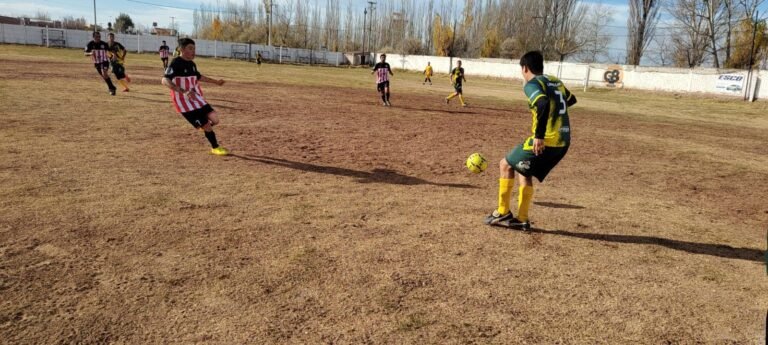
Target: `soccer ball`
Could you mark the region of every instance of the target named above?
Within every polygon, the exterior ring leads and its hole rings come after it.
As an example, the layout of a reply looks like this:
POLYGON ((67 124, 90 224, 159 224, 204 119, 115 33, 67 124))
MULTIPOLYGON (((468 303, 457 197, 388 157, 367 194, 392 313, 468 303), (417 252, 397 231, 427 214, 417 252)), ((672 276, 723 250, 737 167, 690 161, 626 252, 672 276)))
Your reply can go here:
POLYGON ((483 172, 487 167, 487 160, 479 153, 473 153, 467 158, 466 163, 467 168, 473 173, 477 174, 483 172))

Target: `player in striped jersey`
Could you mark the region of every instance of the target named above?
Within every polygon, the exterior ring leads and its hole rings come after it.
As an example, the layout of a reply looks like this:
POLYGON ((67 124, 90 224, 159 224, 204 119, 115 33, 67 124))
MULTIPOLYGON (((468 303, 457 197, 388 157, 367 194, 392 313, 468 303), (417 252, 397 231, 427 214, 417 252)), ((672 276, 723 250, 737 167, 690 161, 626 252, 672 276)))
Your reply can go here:
POLYGON ((218 85, 223 85, 225 81, 214 79, 201 75, 193 61, 195 57, 195 42, 188 38, 179 39, 180 56, 174 59, 166 70, 161 83, 170 89, 171 100, 176 109, 180 113, 196 128, 203 130, 212 147, 211 153, 220 156, 228 155, 229 151, 219 145, 212 127, 219 123, 219 116, 203 97, 202 91, 199 85, 199 81, 214 83, 218 85))
POLYGON ((377 89, 381 96, 384 106, 391 106, 390 98, 389 75, 394 75, 389 64, 386 61, 386 54, 380 54, 380 62, 375 65, 371 73, 376 75, 377 89))
POLYGON ((498 208, 485 218, 485 223, 491 225, 503 225, 529 230, 530 224, 528 213, 533 195, 533 176, 541 182, 566 154, 570 145, 571 133, 568 108, 577 102, 576 98, 556 77, 543 75, 543 55, 537 51, 532 51, 525 54, 520 60, 523 77, 526 81, 524 92, 528 100, 528 105, 532 113, 532 135, 523 142, 512 149, 499 163, 500 171, 498 202, 498 208), (514 217, 510 208, 510 199, 514 186, 514 176, 517 175, 519 188, 518 203, 518 216, 514 217))
POLYGON ((91 56, 92 60, 97 71, 107 84, 110 94, 114 96, 116 88, 112 82, 109 73, 108 44, 101 40, 101 36, 99 32, 93 32, 92 36, 93 40, 88 43, 85 49, 85 56, 91 56))
POLYGON ((129 90, 130 77, 126 74, 124 64, 127 51, 123 45, 115 41, 115 37, 114 33, 108 33, 108 56, 112 67, 112 71, 120 85, 123 86, 123 92, 128 92, 129 90))
POLYGON ((163 67, 165 70, 168 66, 168 59, 170 54, 170 50, 168 46, 166 45, 166 41, 162 41, 162 45, 159 48, 159 53, 161 60, 163 63, 163 67))

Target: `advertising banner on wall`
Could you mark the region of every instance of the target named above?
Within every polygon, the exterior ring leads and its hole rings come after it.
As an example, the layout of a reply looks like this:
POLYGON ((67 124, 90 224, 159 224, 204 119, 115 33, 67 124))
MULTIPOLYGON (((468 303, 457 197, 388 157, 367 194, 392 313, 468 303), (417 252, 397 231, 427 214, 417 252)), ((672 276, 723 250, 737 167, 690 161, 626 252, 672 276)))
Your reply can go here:
POLYGON ((725 93, 734 94, 741 94, 744 87, 745 76, 734 74, 720 74, 715 86, 716 91, 725 93))

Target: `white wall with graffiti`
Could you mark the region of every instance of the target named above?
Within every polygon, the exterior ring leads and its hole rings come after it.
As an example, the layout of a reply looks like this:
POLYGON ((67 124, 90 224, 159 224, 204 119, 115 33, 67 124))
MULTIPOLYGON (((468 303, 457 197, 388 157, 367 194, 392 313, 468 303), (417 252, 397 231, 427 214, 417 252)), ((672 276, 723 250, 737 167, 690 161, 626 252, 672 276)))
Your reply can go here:
MULTIPOLYGON (((761 87, 761 81, 768 80, 768 71, 753 71, 751 75, 745 70, 702 68, 691 69, 660 67, 644 67, 640 66, 546 62, 545 73, 559 77, 572 88, 577 87, 587 90, 591 87, 607 87, 674 92, 707 93, 746 98, 754 97, 763 100, 768 100, 768 86, 761 87)), ((468 80, 474 76, 522 79, 518 60, 496 59, 461 59, 468 80)), ((456 64, 457 58, 409 55, 387 54, 387 61, 395 68, 422 72, 428 63, 432 64, 435 73, 448 73, 456 64)))

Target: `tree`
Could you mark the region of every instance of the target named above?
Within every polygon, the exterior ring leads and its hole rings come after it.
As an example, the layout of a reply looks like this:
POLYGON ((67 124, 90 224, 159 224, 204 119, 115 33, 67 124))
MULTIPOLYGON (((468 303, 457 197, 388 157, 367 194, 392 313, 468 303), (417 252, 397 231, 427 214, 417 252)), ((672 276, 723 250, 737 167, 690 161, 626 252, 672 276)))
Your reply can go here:
POLYGON ((641 61, 644 51, 648 45, 654 38, 656 26, 658 22, 660 14, 661 1, 657 0, 629 0, 629 8, 630 12, 627 22, 629 32, 629 36, 627 42, 627 63, 631 65, 639 65, 641 61))
POLYGON ((707 36, 709 42, 710 52, 712 56, 714 67, 719 68, 720 67, 719 52, 717 46, 727 16, 726 7, 723 0, 703 0, 704 8, 704 12, 702 15, 706 25, 706 29, 702 34, 707 36))
POLYGON ((612 17, 613 13, 610 8, 606 7, 601 4, 592 5, 584 21, 581 34, 584 38, 584 44, 577 56, 582 62, 593 63, 598 61, 602 58, 607 58, 608 48, 611 42, 611 36, 605 32, 605 28, 612 22, 612 17))
POLYGON ((447 56, 451 53, 452 47, 454 41, 453 36, 453 31, 451 27, 443 24, 442 22, 442 18, 439 14, 434 17, 432 28, 433 34, 433 40, 435 47, 435 54, 438 56, 447 56))
POLYGON ((501 45, 500 50, 501 57, 505 58, 512 59, 521 55, 517 50, 517 39, 511 37, 504 40, 501 45))
POLYGON ((750 19, 743 19, 738 26, 739 30, 735 38, 734 51, 727 67, 734 68, 749 69, 750 50, 753 46, 753 31, 754 33, 754 52, 753 63, 754 65, 766 56, 766 50, 768 50, 768 32, 766 32, 766 22, 761 20, 758 24, 756 33, 754 30, 754 22, 750 19))
POLYGON ((66 29, 85 30, 88 28, 87 22, 85 18, 81 17, 82 18, 75 18, 72 16, 66 16, 62 18, 62 27, 66 29))
POLYGON ((678 29, 673 30, 672 39, 672 43, 674 47, 674 57, 675 65, 679 67, 695 67, 701 65, 705 60, 710 41, 706 34, 707 30, 707 25, 704 13, 706 11, 704 3, 698 0, 677 0, 672 4, 671 15, 676 19, 678 29))
POLYGON ((497 29, 493 28, 486 32, 485 37, 482 48, 480 53, 481 57, 495 58, 499 56, 500 52, 501 44, 499 36, 497 29))
POLYGON ((120 13, 116 18, 113 26, 114 30, 120 33, 124 33, 132 31, 135 26, 130 16, 124 13, 120 13))

